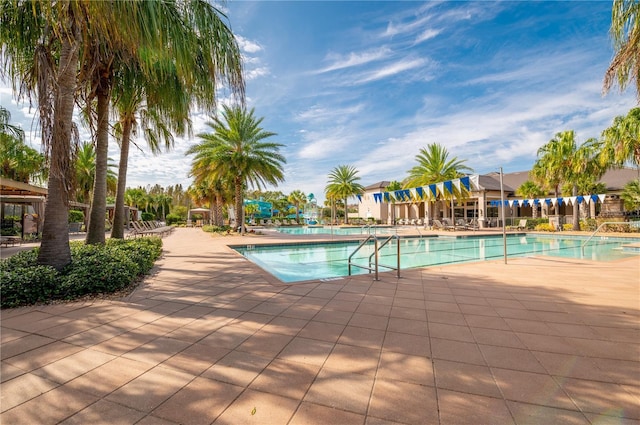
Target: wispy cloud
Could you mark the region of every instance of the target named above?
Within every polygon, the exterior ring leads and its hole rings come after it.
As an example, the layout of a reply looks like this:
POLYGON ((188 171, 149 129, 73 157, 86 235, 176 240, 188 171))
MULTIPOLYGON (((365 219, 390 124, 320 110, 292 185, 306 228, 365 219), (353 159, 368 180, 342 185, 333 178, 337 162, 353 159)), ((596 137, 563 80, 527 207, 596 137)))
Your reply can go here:
POLYGON ((424 66, 427 62, 426 59, 420 58, 406 58, 387 65, 383 67, 364 74, 364 75, 357 79, 357 83, 360 84, 371 82, 389 77, 417 68, 424 66))
POLYGON ((334 53, 327 55, 327 59, 333 62, 328 66, 313 73, 321 74, 333 71, 360 66, 373 62, 388 58, 393 52, 386 46, 382 46, 382 47, 360 53, 351 52, 345 55, 342 55, 334 53))

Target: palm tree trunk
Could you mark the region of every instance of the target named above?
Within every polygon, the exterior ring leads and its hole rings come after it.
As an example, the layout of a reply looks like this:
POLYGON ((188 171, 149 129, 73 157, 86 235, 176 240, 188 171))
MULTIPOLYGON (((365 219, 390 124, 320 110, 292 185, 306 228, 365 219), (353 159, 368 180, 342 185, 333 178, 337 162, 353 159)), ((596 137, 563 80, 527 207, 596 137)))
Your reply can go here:
POLYGON ((105 244, 105 228, 106 198, 107 188, 106 184, 108 155, 108 137, 109 133, 108 124, 110 90, 105 82, 106 78, 103 78, 100 86, 97 91, 97 119, 96 142, 96 165, 95 172, 93 196, 90 215, 89 226, 86 239, 86 244, 105 244))
POLYGON ((216 198, 215 217, 215 224, 218 226, 223 226, 224 224, 223 203, 223 199, 219 194, 216 198))
POLYGON ((242 181, 238 181, 240 179, 236 179, 235 188, 236 206, 236 210, 235 214, 236 218, 236 227, 240 225, 240 231, 241 235, 244 235, 245 231, 243 216, 243 204, 242 181))
MULTIPOLYGON (((576 201, 574 201, 573 210, 573 230, 576 231, 580 231, 580 227, 579 206, 580 204, 576 201)), ((573 185, 572 192, 572 196, 575 197, 577 196, 577 192, 578 190, 577 185, 573 185)))
POLYGON ((124 196, 126 188, 126 177, 128 165, 128 158, 132 123, 128 118, 124 123, 122 134, 120 157, 116 195, 113 223, 111 234, 111 238, 124 239, 125 211, 124 204, 124 196))
POLYGON ((348 209, 347 198, 344 199, 345 203, 345 225, 348 224, 348 209))
POLYGON ((68 222, 69 194, 70 188, 66 185, 71 179, 71 164, 70 160, 72 119, 74 106, 74 96, 76 88, 76 76, 79 52, 76 34, 70 34, 62 40, 59 64, 59 71, 56 81, 54 107, 54 114, 51 145, 49 180, 41 244, 38 259, 38 264, 51 266, 60 270, 71 262, 71 255, 69 241, 68 222))

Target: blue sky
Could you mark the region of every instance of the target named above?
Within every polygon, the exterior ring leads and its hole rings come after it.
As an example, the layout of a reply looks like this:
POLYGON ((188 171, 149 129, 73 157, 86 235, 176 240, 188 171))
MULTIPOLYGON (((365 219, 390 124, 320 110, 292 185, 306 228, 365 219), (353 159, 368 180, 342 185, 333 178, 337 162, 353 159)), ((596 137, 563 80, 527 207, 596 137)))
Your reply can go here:
MULTIPOLYGON (((451 155, 464 160, 477 173, 487 173, 503 167, 505 172, 528 170, 535 160, 537 150, 559 131, 576 130, 579 143, 598 135, 617 117, 637 105, 633 89, 620 94, 617 87, 604 98, 601 93, 603 76, 613 54, 609 34, 611 1, 494 2, 490 1, 427 2, 335 1, 230 1, 223 8, 245 56, 247 102, 263 120, 262 127, 279 134, 270 140, 283 144, 286 182, 275 188, 286 193, 298 189, 322 199, 328 173, 337 165, 355 165, 364 186, 383 180, 402 180, 413 165, 421 147, 437 142, 445 146, 451 155)), ((183 154, 197 139, 177 140, 175 151, 157 156, 135 149, 129 162, 128 186, 181 183, 188 187, 190 159, 183 154)), ((31 118, 25 105, 12 105, 15 120, 31 128, 31 118)), ((192 116, 195 134, 206 130, 207 115, 198 112, 192 116)), ((3 106, 9 101, 9 89, 0 89, 3 106)), ((118 159, 116 144, 111 141, 110 157, 118 159)), ((228 102, 223 91, 220 101, 228 102)))

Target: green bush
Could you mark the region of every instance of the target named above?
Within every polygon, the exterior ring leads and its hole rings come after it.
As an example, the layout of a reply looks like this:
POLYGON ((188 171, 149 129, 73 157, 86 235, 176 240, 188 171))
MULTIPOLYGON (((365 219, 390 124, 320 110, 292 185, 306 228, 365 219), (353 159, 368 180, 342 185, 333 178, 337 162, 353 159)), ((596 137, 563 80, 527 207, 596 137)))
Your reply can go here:
POLYGON ((166 223, 167 225, 171 225, 176 224, 181 221, 181 217, 177 214, 175 214, 171 213, 173 214, 168 214, 165 218, 166 223))
POLYGON ((203 225, 202 228, 203 231, 213 233, 227 233, 231 231, 232 229, 231 227, 227 225, 223 226, 207 225, 203 225))
POLYGON ((156 219, 155 215, 153 213, 143 212, 141 214, 141 220, 144 221, 152 221, 156 219))
POLYGON ((572 231, 573 229, 573 224, 571 223, 566 223, 562 225, 562 230, 567 231, 572 231))
POLYGON ((82 211, 76 210, 69 210, 69 216, 68 221, 69 223, 82 222, 84 221, 84 214, 82 211))
POLYGON ((553 225, 547 222, 548 223, 541 223, 536 225, 534 229, 534 230, 539 231, 544 231, 555 232, 556 229, 555 229, 553 225))
POLYGON ((37 265, 38 248, 28 251, 23 251, 5 260, 0 261, 0 308, 7 308, 46 302, 57 299, 73 299, 86 295, 95 295, 103 293, 111 293, 125 288, 131 284, 140 276, 148 273, 161 253, 163 244, 159 238, 128 239, 130 240, 109 239, 105 245, 86 245, 80 242, 71 243, 72 262, 60 273, 51 267, 37 265))

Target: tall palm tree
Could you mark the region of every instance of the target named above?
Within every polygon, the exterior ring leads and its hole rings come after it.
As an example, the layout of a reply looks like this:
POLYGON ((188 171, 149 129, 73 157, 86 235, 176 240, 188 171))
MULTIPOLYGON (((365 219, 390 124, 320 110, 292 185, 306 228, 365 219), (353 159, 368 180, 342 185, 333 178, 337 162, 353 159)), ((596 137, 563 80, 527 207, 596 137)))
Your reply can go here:
MULTIPOLYGON (((550 189, 554 190, 555 196, 558 197, 561 183, 571 184, 573 197, 578 195, 578 183, 588 175, 598 179, 604 173, 604 169, 596 159, 596 153, 599 149, 601 143, 596 139, 589 139, 583 145, 578 146, 575 139, 575 132, 572 130, 557 133, 554 138, 538 150, 538 158, 531 172, 535 181, 550 189)), ((580 231, 579 212, 579 203, 573 206, 573 230, 580 231)))
POLYGON ((360 178, 358 175, 358 171, 354 166, 348 165, 339 165, 332 170, 328 176, 328 183, 324 190, 327 196, 333 199, 344 199, 345 217, 345 224, 348 224, 348 198, 360 194, 364 193, 364 187, 358 182, 360 178))
POLYGON ((605 166, 613 166, 618 167, 622 166, 627 162, 633 163, 636 167, 640 167, 640 108, 632 108, 626 116, 616 116, 611 126, 603 131, 602 136, 603 142, 601 150, 601 163, 605 166))
MULTIPOLYGON (((471 168, 465 165, 466 160, 459 160, 457 157, 449 158, 449 153, 445 147, 437 143, 426 145, 426 148, 421 148, 419 153, 416 157, 417 165, 411 168, 408 172, 409 176, 403 182, 404 187, 418 187, 458 178, 463 176, 465 172, 473 172, 471 168)), ((454 187, 456 197, 461 200, 466 196, 465 191, 458 192, 454 187)), ((447 199, 452 200, 455 194, 443 194, 443 204, 447 199)))
POLYGON ((281 144, 266 141, 264 140, 277 134, 265 130, 260 127, 263 119, 254 117, 254 109, 247 111, 244 107, 223 105, 222 117, 214 117, 206 124, 214 131, 210 133, 202 133, 197 136, 201 139, 199 144, 193 146, 187 151, 187 155, 195 154, 192 164, 192 175, 197 176, 210 174, 212 178, 230 179, 233 183, 235 194, 235 203, 236 225, 241 227, 241 234, 246 233, 243 224, 243 197, 245 185, 260 188, 268 184, 276 185, 284 180, 283 165, 287 161, 279 152, 281 144))
MULTIPOLYGON (((87 235, 87 243, 104 243, 104 222, 101 218, 106 202, 105 177, 104 173, 108 143, 108 128, 106 122, 109 100, 115 77, 121 69, 129 69, 140 75, 142 81, 168 81, 168 90, 156 90, 154 94, 159 105, 163 106, 165 111, 175 110, 168 102, 176 100, 175 93, 184 91, 187 95, 182 105, 188 108, 190 99, 206 110, 212 110, 216 104, 216 88, 223 83, 227 83, 235 95, 244 102, 244 86, 241 55, 237 41, 218 10, 206 0, 192 0, 188 2, 110 2, 106 5, 113 18, 119 21, 126 34, 119 38, 105 37, 92 44, 87 57, 88 78, 91 82, 88 99, 97 98, 97 149, 96 184, 89 231, 87 235), (171 93, 163 99, 162 93, 171 93), (176 85, 171 85, 178 82, 184 86, 176 85)), ((145 99, 149 101, 150 95, 148 91, 145 99)))
MULTIPOLYGON (((71 261, 68 230, 68 211, 72 177, 71 148, 73 129, 72 121, 77 81, 77 75, 82 36, 87 28, 85 19, 99 2, 64 1, 54 2, 35 2, 27 0, 1 0, 0 6, 0 53, 6 66, 0 70, 3 76, 8 76, 19 93, 37 97, 43 147, 49 159, 49 172, 47 206, 45 210, 41 245, 38 257, 38 264, 48 265, 60 270, 71 261)), ((96 16, 94 23, 98 26, 100 18, 96 16)))
POLYGON ((295 206, 296 222, 300 222, 299 216, 299 212, 300 206, 305 204, 307 201, 307 197, 303 191, 299 190, 293 190, 286 199, 295 206))
POLYGON ((622 91, 635 81, 638 102, 640 99, 640 3, 636 0, 614 0, 612 10, 612 19, 610 31, 611 37, 614 45, 615 53, 610 65, 605 74, 603 89, 604 93, 608 92, 616 80, 622 91))
MULTIPOLYGON (((544 190, 537 184, 531 180, 527 180, 519 186, 516 190, 516 194, 525 198, 537 198, 544 194, 544 190)), ((537 205, 531 205, 532 211, 532 218, 535 219, 537 218, 537 205)))

